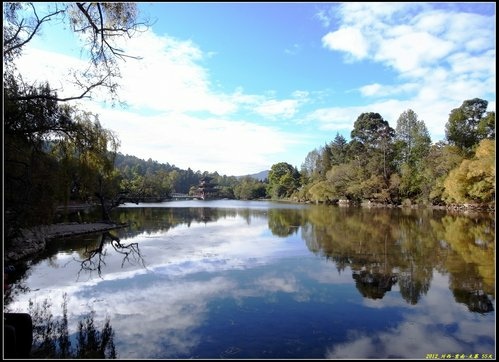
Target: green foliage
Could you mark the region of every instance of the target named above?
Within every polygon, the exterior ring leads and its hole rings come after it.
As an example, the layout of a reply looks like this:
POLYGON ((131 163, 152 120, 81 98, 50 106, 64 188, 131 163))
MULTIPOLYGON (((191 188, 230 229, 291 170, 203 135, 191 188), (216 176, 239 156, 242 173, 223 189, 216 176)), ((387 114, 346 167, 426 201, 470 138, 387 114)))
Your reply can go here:
MULTIPOLYGON (((298 199, 329 203, 342 199, 357 201, 368 200, 385 203, 400 203, 404 200, 404 204, 421 203, 444 204, 448 202, 468 202, 472 200, 482 203, 488 203, 495 198, 495 178, 491 177, 495 154, 490 156, 490 146, 488 153, 480 149, 476 159, 471 159, 481 140, 495 140, 495 112, 489 112, 484 115, 487 105, 486 101, 476 98, 471 100, 464 101, 461 107, 452 111, 447 125, 449 144, 441 141, 432 145, 428 129, 413 110, 409 109, 401 114, 397 121, 396 132, 378 113, 370 112, 361 114, 355 122, 349 143, 337 133, 335 139, 325 146, 309 152, 301 169, 302 187, 295 195, 298 199), (446 181, 451 171, 460 165, 462 169, 453 171, 452 177, 446 181), (478 156, 484 152, 489 156, 478 156)), ((275 187, 268 191, 277 194, 284 191, 281 183, 274 182, 275 187)))
POLYGON ((479 139, 491 139, 495 140, 495 112, 487 112, 486 116, 483 117, 480 121, 478 125, 477 131, 479 136, 479 139))
POLYGON ((305 221, 304 215, 294 210, 268 209, 268 226, 271 231, 273 235, 280 237, 287 237, 297 233, 299 229, 299 227, 303 225, 305 221))
POLYGON ((262 182, 255 179, 251 177, 247 176, 242 178, 239 182, 234 188, 234 196, 236 199, 249 200, 262 198, 266 198, 266 185, 262 182))
POLYGON ((318 181, 311 186, 308 191, 309 197, 310 200, 316 202, 322 202, 326 203, 331 202, 338 199, 338 194, 334 192, 331 184, 327 181, 318 181))
POLYGON ((237 177, 233 176, 220 175, 216 172, 212 173, 196 171, 190 169, 184 170, 168 163, 160 163, 151 159, 144 160, 134 156, 118 153, 116 159, 116 167, 119 171, 123 180, 121 184, 122 190, 126 191, 130 194, 142 195, 141 198, 162 200, 168 198, 173 192, 178 193, 189 194, 192 188, 194 194, 197 187, 203 177, 209 177, 218 188, 218 196, 224 198, 234 198, 234 188, 240 181, 237 177))
POLYGON ((321 157, 320 153, 316 148, 308 153, 301 167, 301 172, 305 181, 308 182, 312 182, 320 178, 321 170, 321 157))
POLYGON ((75 349, 71 345, 67 313, 67 305, 68 301, 66 293, 63 297, 62 310, 62 316, 60 320, 55 320, 51 312, 51 303, 47 298, 40 304, 30 300, 29 305, 29 313, 32 319, 33 325, 33 343, 31 356, 34 358, 65 359, 92 359, 117 358, 114 342, 114 332, 110 324, 109 318, 106 318, 104 325, 101 331, 96 328, 94 320, 95 312, 92 311, 88 316, 78 323, 78 329, 75 349))
POLYGON ((330 146, 326 144, 321 150, 321 155, 320 160, 321 164, 319 173, 321 177, 321 179, 324 179, 328 170, 331 168, 332 164, 332 155, 331 148, 330 146))
POLYGON ((450 144, 457 146, 465 155, 469 154, 472 150, 474 146, 478 144, 481 139, 492 136, 491 128, 491 119, 484 116, 487 108, 488 102, 482 99, 475 98, 470 100, 465 100, 460 107, 452 110, 449 116, 448 122, 446 124, 446 137, 450 144))
POLYGON ((406 198, 417 198, 422 192, 423 185, 425 180, 423 174, 425 157, 429 154, 431 145, 431 139, 424 121, 419 121, 416 113, 409 109, 401 114, 397 122, 396 133, 395 137, 397 141, 395 145, 396 148, 395 153, 398 158, 397 164, 400 177, 399 190, 399 196, 406 198))
POLYGON ((428 154, 431 143, 431 138, 424 122, 425 121, 419 121, 417 115, 413 110, 409 109, 401 114, 397 121, 396 132, 395 139, 401 142, 400 152, 403 164, 415 165, 428 154))
POLYGON ((5 207, 8 223, 6 236, 8 240, 15 236, 20 228, 39 224, 52 222, 55 208, 59 204, 67 204, 73 193, 82 193, 79 198, 86 200, 89 194, 96 192, 96 181, 98 177, 109 178, 113 171, 113 155, 119 143, 112 132, 102 128, 95 117, 88 113, 80 112, 66 104, 60 105, 49 97, 54 94, 48 85, 30 88, 31 97, 24 99, 15 99, 20 95, 17 80, 10 76, 3 80, 7 86, 6 92, 10 96, 3 99, 6 106, 4 115, 5 155, 5 188, 6 192, 5 207))
POLYGON ((422 191, 421 196, 433 203, 440 204, 444 202, 443 197, 444 187, 443 183, 449 172, 460 164, 463 159, 459 149, 454 146, 448 145, 443 142, 438 142, 431 147, 430 152, 423 163, 423 180, 421 184, 422 191))
POLYGON ((276 198, 289 197, 297 190, 300 185, 300 175, 297 169, 291 165, 285 162, 281 162, 273 165, 272 166, 268 176, 269 183, 268 188, 268 193, 271 197, 276 198))
POLYGON ((327 175, 327 179, 331 188, 331 191, 335 198, 340 199, 359 200, 361 197, 359 186, 363 179, 363 173, 357 162, 352 161, 348 163, 333 166, 327 175))
MULTIPOLYGON (((351 132, 352 141, 355 141, 361 144, 366 151, 358 153, 352 150, 351 153, 357 153, 357 158, 367 170, 370 174, 382 174, 387 183, 391 172, 393 155, 391 151, 391 146, 395 132, 383 118, 377 113, 370 112, 368 113, 362 113, 357 119, 354 124, 354 128, 351 132)), ((354 146, 357 149, 362 148, 358 144, 354 146)))
POLYGON ((330 145, 331 157, 331 165, 338 165, 347 162, 348 144, 345 138, 341 135, 338 132, 330 145))
POLYGON ((388 122, 383 119, 379 113, 368 112, 370 113, 362 113, 357 119, 354 124, 354 128, 351 132, 351 136, 352 140, 356 140, 367 146, 374 148, 381 148, 386 141, 394 136, 394 130, 389 126, 388 122))

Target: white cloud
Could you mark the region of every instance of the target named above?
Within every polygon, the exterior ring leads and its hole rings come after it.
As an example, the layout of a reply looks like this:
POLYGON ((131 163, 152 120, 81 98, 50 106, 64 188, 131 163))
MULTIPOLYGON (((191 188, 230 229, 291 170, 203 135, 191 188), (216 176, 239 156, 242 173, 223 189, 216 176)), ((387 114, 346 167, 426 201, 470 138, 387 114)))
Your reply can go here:
POLYGON ((368 96, 376 95, 380 93, 384 87, 381 84, 376 83, 372 84, 366 85, 360 88, 360 91, 363 95, 368 96))
POLYGON ((319 123, 319 129, 327 131, 334 131, 341 130, 352 131, 354 123, 361 113, 368 112, 375 112, 380 114, 389 123, 392 128, 396 127, 397 120, 402 112, 411 109, 418 114, 418 119, 424 121, 435 142, 443 139, 445 134, 445 124, 448 120, 448 116, 451 110, 460 107, 463 101, 455 102, 451 100, 445 99, 428 107, 428 102, 434 99, 437 95, 431 87, 425 88, 412 100, 403 100, 389 99, 371 103, 362 106, 340 107, 321 108, 313 112, 306 117, 310 121, 315 121, 319 123))
POLYGON ((386 27, 386 23, 391 23, 397 21, 402 24, 407 23, 412 17, 412 12, 426 7, 421 3, 391 3, 385 2, 381 3, 353 2, 342 3, 336 11, 340 19, 340 23, 346 26, 353 26, 365 29, 369 29, 374 33, 386 27))
POLYGON ((306 91, 297 90, 292 93, 292 95, 293 97, 304 102, 308 101, 309 99, 310 92, 306 91))
POLYGON ((331 11, 327 9, 319 9, 315 15, 315 16, 321 23, 324 27, 329 27, 331 23, 332 20, 331 11))
POLYGON ((50 52, 34 48, 27 48, 24 52, 22 57, 17 60, 16 65, 23 77, 23 80, 28 83, 41 82, 39 83, 48 82, 53 90, 57 91, 58 96, 62 98, 67 97, 73 97, 82 93, 81 89, 72 81, 71 70, 85 68, 86 63, 76 58, 69 56, 50 52))
POLYGON ((322 130, 332 131, 337 130, 346 130, 350 131, 355 120, 360 113, 358 113, 358 107, 333 107, 329 108, 324 108, 318 109, 312 112, 306 117, 308 121, 315 122, 319 122, 319 129, 322 130))
POLYGON ((298 105, 298 101, 293 99, 288 99, 286 100, 269 100, 263 102, 255 108, 256 113, 266 117, 273 118, 277 117, 290 118, 296 114, 298 105))
POLYGON ((411 72, 427 65, 432 65, 437 61, 442 60, 453 48, 453 44, 447 41, 439 39, 431 34, 420 32, 412 32, 407 34, 402 34, 390 39, 385 39, 379 46, 374 57, 375 60, 383 62, 391 66, 401 73, 411 72))
MULTIPOLYGON (((107 109, 99 102, 107 98, 103 89, 93 92, 93 101, 85 100, 74 102, 98 115, 103 126, 116 132, 121 142, 121 152, 147 159, 151 158, 160 162, 174 164, 180 168, 214 172, 231 175, 247 174, 268 169, 273 163, 281 161, 289 146, 300 142, 298 138, 274 128, 254 124, 234 114, 239 110, 273 120, 289 119, 297 113, 299 106, 306 101, 308 93, 302 91, 293 92, 292 98, 280 100, 272 93, 258 95, 245 93, 240 87, 231 94, 214 91, 208 72, 201 64, 205 56, 199 48, 190 41, 182 41, 166 36, 159 36, 149 31, 138 35, 121 46, 127 54, 140 55, 142 60, 131 59, 122 63, 119 96, 127 105, 126 109, 107 109)), ((79 90, 67 83, 69 69, 84 67, 85 63, 81 60, 61 54, 49 52, 28 47, 18 63, 19 70, 29 79, 45 80, 59 89, 59 96, 74 96, 79 90)))
POLYGON ((495 56, 495 51, 493 49, 471 58, 468 53, 462 52, 454 53, 453 55, 449 56, 447 60, 450 64, 452 73, 457 74, 466 74, 474 78, 480 78, 484 80, 490 79, 489 76, 495 72, 495 65, 496 61, 495 56))
POLYGON ((259 125, 233 118, 215 117, 200 118, 180 113, 166 113, 154 116, 144 116, 125 111, 102 109, 98 111, 102 125, 107 128, 117 130, 122 152, 146 159, 151 158, 160 162, 173 164, 181 168, 212 172, 217 171, 222 174, 235 175, 241 175, 269 169, 273 162, 279 162, 279 155, 285 151, 287 147, 300 141, 296 137, 273 128, 259 125))
POLYGON ((333 32, 326 34, 322 39, 323 46, 332 50, 336 50, 343 51, 351 55, 356 59, 361 59, 366 57, 368 53, 368 43, 360 30, 352 27, 345 27, 333 32))
POLYGON ((228 114, 235 111, 237 107, 228 97, 222 94, 212 92, 207 70, 197 63, 203 59, 203 54, 197 46, 189 41, 182 41, 166 36, 158 36, 151 32, 145 32, 129 40, 124 51, 141 55, 142 60, 138 61, 129 60, 122 67, 122 76, 120 94, 128 104, 137 109, 145 107, 152 110, 181 112, 196 111, 204 111, 217 115, 228 114))
POLYGON ((384 85, 377 83, 366 85, 359 88, 360 93, 364 96, 369 97, 380 97, 393 96, 407 94, 417 91, 419 89, 419 85, 416 83, 408 83, 392 85, 384 85))
MULTIPOLYGON (((435 10, 430 4, 416 3, 346 3, 338 6, 338 30, 330 32, 322 38, 323 44, 327 49, 345 52, 349 60, 370 60, 389 67, 399 75, 397 83, 385 84, 379 82, 367 84, 358 88, 361 95, 365 97, 393 97, 391 100, 344 108, 338 107, 319 109, 312 112, 308 119, 317 118, 323 129, 345 128, 347 121, 351 129, 355 120, 361 112, 367 111, 378 112, 394 126, 399 113, 409 108, 413 109, 425 122, 435 142, 443 138, 445 125, 451 110, 460 106, 464 100, 476 97, 486 99, 495 98, 495 19, 491 16, 464 12, 455 7, 451 11, 435 10), (369 39, 369 47, 363 43, 363 39, 369 39)), ((490 102, 489 108, 495 111, 495 102, 490 102)))
POLYGON ((494 335, 494 331, 484 327, 483 321, 479 318, 462 320, 459 316, 463 313, 461 304, 443 305, 440 301, 448 297, 448 279, 439 273, 435 273, 432 283, 432 293, 418 302, 413 311, 404 314, 404 321, 393 328, 378 333, 374 336, 369 336, 358 330, 351 330, 347 342, 334 345, 326 354, 326 358, 333 359, 347 358, 352 359, 364 359, 385 357, 411 359, 424 359, 428 353, 453 353, 463 353, 467 356, 474 352, 469 350, 468 344, 473 345, 476 351, 480 350, 484 353, 490 353, 483 339, 494 335), (457 330, 450 335, 446 330, 449 326, 457 330), (432 311, 429 315, 427 311, 432 311))
POLYGON ((265 291, 274 292, 295 293, 299 291, 300 287, 294 275, 276 276, 278 275, 264 275, 255 281, 256 288, 260 289, 265 291))

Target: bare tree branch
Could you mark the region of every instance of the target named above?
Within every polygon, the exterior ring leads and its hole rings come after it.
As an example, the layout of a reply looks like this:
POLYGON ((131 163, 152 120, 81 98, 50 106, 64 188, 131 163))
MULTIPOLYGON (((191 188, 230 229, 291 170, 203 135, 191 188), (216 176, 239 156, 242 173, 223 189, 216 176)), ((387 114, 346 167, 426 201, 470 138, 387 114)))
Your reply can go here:
POLYGON ((102 85, 103 85, 109 76, 106 77, 95 83, 87 87, 80 95, 69 97, 62 98, 55 96, 50 96, 41 94, 23 95, 25 96, 18 95, 20 96, 11 96, 7 95, 8 100, 18 101, 40 99, 44 99, 58 101, 63 102, 73 100, 81 99, 85 98, 88 93, 93 89, 102 85))
POLYGON ((106 240, 110 239, 113 249, 124 256, 121 266, 122 268, 126 262, 134 265, 134 261, 139 263, 142 267, 146 268, 145 262, 139 248, 138 243, 122 244, 117 236, 115 236, 109 232, 103 232, 100 243, 98 247, 92 250, 86 251, 87 257, 80 261, 81 267, 78 273, 78 278, 83 271, 91 272, 96 271, 102 279, 102 267, 106 265, 105 260, 106 252, 103 250, 106 240), (129 258, 132 257, 133 261, 129 258))
POLYGON ((65 97, 58 97, 54 95, 35 95, 25 92, 9 93, 8 100, 21 100, 46 99, 61 102, 91 98, 91 93, 95 88, 102 87, 106 88, 113 101, 116 101, 118 84, 116 80, 120 75, 118 60, 126 61, 126 59, 141 59, 141 57, 128 54, 114 42, 120 37, 132 37, 132 32, 140 31, 139 27, 143 25, 147 28, 149 24, 142 22, 136 22, 136 5, 129 3, 92 3, 76 2, 60 10, 56 8, 46 15, 40 18, 33 3, 29 3, 30 16, 26 16, 21 12, 22 6, 15 3, 9 7, 4 7, 8 12, 6 16, 7 21, 4 27, 4 63, 9 72, 13 73, 15 69, 14 59, 20 56, 22 50, 39 32, 43 24, 62 15, 68 14, 73 32, 86 35, 86 45, 81 49, 89 52, 89 67, 84 72, 79 71, 75 84, 82 89, 78 94, 65 97), (18 20, 18 16, 23 18, 18 20))
MULTIPOLYGON (((64 13, 65 10, 59 10, 45 16, 41 19, 39 19, 33 4, 30 3, 36 18, 36 24, 34 28, 31 32, 27 39, 21 42, 10 47, 4 48, 4 55, 7 55, 14 50, 20 48, 30 42, 34 36, 38 31, 41 25, 45 22, 50 20, 54 16, 64 13)), ((14 36, 4 42, 4 47, 18 39, 19 34, 23 29, 23 25, 24 19, 22 19, 14 36)))

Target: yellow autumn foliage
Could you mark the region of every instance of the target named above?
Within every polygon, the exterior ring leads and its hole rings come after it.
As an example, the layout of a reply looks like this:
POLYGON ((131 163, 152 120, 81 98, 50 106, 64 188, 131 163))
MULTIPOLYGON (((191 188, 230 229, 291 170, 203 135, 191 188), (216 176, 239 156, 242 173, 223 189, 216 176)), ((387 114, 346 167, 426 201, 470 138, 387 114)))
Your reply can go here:
POLYGON ((482 140, 476 150, 474 159, 468 160, 463 160, 459 166, 451 171, 443 183, 445 188, 444 195, 446 201, 451 202, 463 203, 474 202, 482 203, 491 202, 495 199, 495 140, 490 140, 482 140))

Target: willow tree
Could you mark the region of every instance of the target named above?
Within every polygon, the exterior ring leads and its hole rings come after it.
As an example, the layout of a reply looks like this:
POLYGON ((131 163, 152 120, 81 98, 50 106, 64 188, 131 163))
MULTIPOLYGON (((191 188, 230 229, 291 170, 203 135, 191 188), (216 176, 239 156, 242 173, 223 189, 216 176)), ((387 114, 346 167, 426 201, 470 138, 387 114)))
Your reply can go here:
POLYGON ((60 186, 57 176, 59 166, 54 158, 49 155, 47 151, 53 140, 62 137, 75 137, 75 125, 72 119, 72 108, 66 105, 61 105, 49 96, 56 95, 47 84, 38 87, 32 86, 32 94, 39 97, 18 101, 13 101, 7 97, 18 95, 17 88, 13 87, 4 89, 4 198, 6 240, 14 238, 22 227, 40 223, 51 222, 52 213, 57 199, 56 195, 60 186))
POLYGON ((110 202, 119 194, 119 181, 118 172, 113 165, 119 145, 119 141, 116 135, 110 130, 103 128, 99 121, 98 115, 87 112, 75 110, 73 118, 75 131, 71 135, 67 134, 53 141, 52 152, 61 165, 60 170, 61 189, 65 206, 71 197, 81 201, 87 201, 97 197, 102 207, 102 219, 109 222, 108 208, 114 202, 110 202))
MULTIPOLYGON (((117 83, 119 79, 121 61, 140 57, 123 52, 125 41, 139 31, 147 29, 147 24, 138 20, 139 15, 136 3, 33 3, 11 2, 3 4, 4 106, 4 177, 5 211, 6 239, 14 237, 22 227, 40 223, 51 222, 51 211, 58 200, 59 187, 65 188, 64 179, 57 178, 61 167, 69 166, 68 173, 74 165, 62 164, 48 151, 61 140, 79 142, 84 142, 85 132, 74 118, 74 109, 64 102, 91 97, 95 90, 104 89, 113 100, 118 100, 117 83), (38 36, 49 23, 58 23, 82 39, 81 50, 82 58, 87 60, 87 65, 73 70, 63 86, 77 85, 75 93, 60 97, 45 79, 35 79, 25 80, 25 75, 20 73, 15 65, 34 38, 38 36)), ((67 144, 69 153, 71 144, 67 144)))

